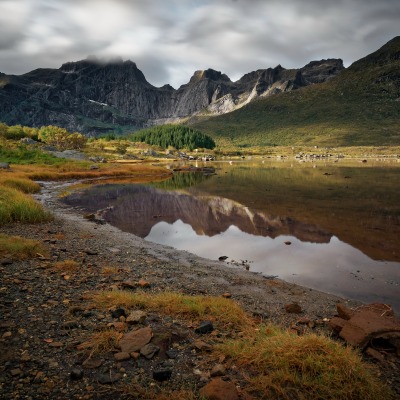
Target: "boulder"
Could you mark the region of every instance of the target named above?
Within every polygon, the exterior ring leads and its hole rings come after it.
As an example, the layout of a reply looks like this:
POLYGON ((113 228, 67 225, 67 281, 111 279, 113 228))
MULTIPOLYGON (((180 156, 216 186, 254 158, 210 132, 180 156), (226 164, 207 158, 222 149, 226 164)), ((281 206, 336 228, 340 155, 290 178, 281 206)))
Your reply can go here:
POLYGON ((342 304, 337 304, 338 317, 332 318, 330 322, 331 327, 348 343, 359 348, 364 349, 374 339, 384 339, 388 340, 392 343, 399 343, 400 335, 400 321, 394 315, 393 310, 390 305, 374 303, 360 307, 354 310, 350 310, 342 304))

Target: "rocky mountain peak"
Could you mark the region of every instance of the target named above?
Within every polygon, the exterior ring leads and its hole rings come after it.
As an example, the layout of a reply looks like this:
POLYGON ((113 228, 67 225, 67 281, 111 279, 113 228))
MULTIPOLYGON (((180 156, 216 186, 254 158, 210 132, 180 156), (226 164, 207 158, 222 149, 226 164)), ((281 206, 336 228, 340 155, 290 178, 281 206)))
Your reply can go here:
POLYGON ((205 70, 199 70, 195 71, 195 72, 191 78, 189 83, 195 83, 201 80, 210 79, 208 80, 215 81, 220 81, 231 82, 228 76, 218 71, 212 69, 209 69, 205 70))

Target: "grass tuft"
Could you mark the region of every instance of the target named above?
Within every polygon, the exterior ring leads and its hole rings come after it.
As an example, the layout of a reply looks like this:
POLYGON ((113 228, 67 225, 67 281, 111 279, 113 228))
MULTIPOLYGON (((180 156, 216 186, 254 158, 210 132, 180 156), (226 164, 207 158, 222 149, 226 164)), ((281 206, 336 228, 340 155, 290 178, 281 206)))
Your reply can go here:
POLYGON ((5 187, 0 185, 0 226, 5 224, 14 222, 29 223, 35 223, 48 221, 52 219, 52 215, 42 207, 43 206, 29 196, 14 188, 5 187))
POLYGON ((298 336, 273 326, 264 326, 256 333, 250 334, 245 338, 227 341, 217 346, 217 350, 248 371, 248 391, 254 395, 262 395, 266 398, 291 399, 359 400, 386 400, 392 398, 390 390, 381 382, 377 378, 373 369, 362 361, 361 356, 354 350, 334 341, 327 337, 312 334, 298 336))
POLYGON ((17 236, 10 236, 0 233, 0 257, 9 257, 20 260, 35 257, 37 253, 46 254, 47 252, 41 243, 35 240, 28 239, 17 236))
POLYGON ((158 310, 162 309, 165 314, 170 315, 177 315, 184 318, 195 318, 215 320, 222 325, 227 325, 231 324, 240 329, 253 325, 253 321, 237 303, 230 299, 220 297, 206 296, 191 296, 173 292, 165 292, 157 294, 151 294, 139 291, 135 292, 119 290, 117 291, 105 291, 94 293, 93 300, 95 306, 105 309, 116 306, 137 307, 153 310, 158 310))
POLYGON ((1 185, 19 190, 24 193, 38 193, 40 190, 40 185, 37 183, 29 179, 19 178, 14 178, 12 179, 5 179, 1 181, 0 182, 1 185))
POLYGON ((94 355, 107 353, 116 350, 119 340, 122 338, 123 334, 114 330, 105 330, 92 334, 88 340, 78 345, 78 350, 84 351, 89 353, 89 357, 92 357, 94 355))
POLYGON ((70 273, 75 272, 80 268, 80 264, 77 262, 73 260, 63 260, 65 261, 60 261, 55 264, 55 269, 60 271, 63 272, 68 272, 70 273))

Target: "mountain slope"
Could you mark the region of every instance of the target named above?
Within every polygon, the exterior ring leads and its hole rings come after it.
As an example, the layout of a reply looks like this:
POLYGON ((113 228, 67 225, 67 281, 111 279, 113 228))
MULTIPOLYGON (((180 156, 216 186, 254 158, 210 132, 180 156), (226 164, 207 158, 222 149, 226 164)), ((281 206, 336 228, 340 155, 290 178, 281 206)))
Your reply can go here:
POLYGON ((219 114, 229 112, 257 98, 295 89, 332 78, 344 68, 341 60, 329 60, 315 61, 299 69, 287 70, 279 66, 273 69, 260 70, 247 74, 239 81, 233 82, 225 75, 215 70, 196 71, 188 83, 176 90, 168 85, 158 88, 151 85, 133 62, 118 60, 107 63, 87 59, 62 65, 60 69, 38 69, 20 76, 0 74, 0 121, 10 124, 21 124, 29 126, 58 125, 73 131, 95 134, 110 130, 131 131, 144 126, 164 123, 189 117, 206 108, 208 114, 219 114))
POLYGON ((189 120, 188 124, 209 134, 220 144, 232 144, 245 147, 249 145, 293 145, 297 144, 328 145, 400 145, 400 37, 396 37, 374 53, 356 62, 335 77, 323 83, 302 88, 298 90, 280 94, 256 101, 234 112, 219 117, 197 116, 189 120))

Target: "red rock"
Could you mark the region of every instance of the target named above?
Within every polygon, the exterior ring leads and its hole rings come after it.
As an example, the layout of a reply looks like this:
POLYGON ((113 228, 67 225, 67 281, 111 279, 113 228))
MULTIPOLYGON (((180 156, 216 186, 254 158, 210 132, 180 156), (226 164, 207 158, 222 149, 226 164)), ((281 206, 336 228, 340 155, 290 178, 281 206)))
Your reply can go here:
POLYGON ((339 330, 340 328, 339 334, 345 341, 354 346, 364 349, 372 339, 377 338, 389 339, 392 340, 400 337, 400 322, 393 314, 391 307, 384 304, 372 304, 353 310, 351 318, 347 320, 336 317, 331 320, 331 325, 339 330))
POLYGON ((137 284, 139 286, 143 288, 146 288, 150 286, 150 283, 142 279, 140 279, 137 284))
POLYGON ((297 303, 290 303, 292 304, 287 304, 285 305, 285 309, 287 313, 294 313, 298 314, 302 312, 302 310, 301 306, 297 303))
POLYGON ((222 297, 227 298, 231 298, 232 296, 232 294, 230 293, 224 293, 222 296, 222 297))
POLYGON ((121 339, 119 343, 120 348, 122 352, 130 353, 139 351, 144 346, 149 343, 153 335, 152 331, 150 327, 146 327, 126 333, 121 339))
POLYGON ((200 395, 208 400, 239 400, 238 391, 233 383, 224 381, 220 378, 214 379, 200 390, 200 395))
POLYGON ((342 303, 339 303, 336 305, 339 318, 341 318, 345 320, 349 320, 352 316, 353 315, 353 311, 347 307, 342 303))
POLYGON ((99 359, 97 359, 87 358, 82 364, 83 367, 87 369, 93 369, 98 368, 103 364, 103 360, 99 359))
POLYGON ((213 348, 213 346, 201 340, 197 340, 193 343, 193 347, 198 350, 203 351, 211 351, 213 348))
POLYGON ((329 324, 334 331, 339 332, 342 330, 346 322, 347 321, 343 319, 338 317, 334 317, 330 320, 329 324))
POLYGON ((125 352, 118 352, 120 353, 116 353, 115 352, 114 357, 116 361, 120 361, 129 360, 130 358, 130 354, 125 352))

